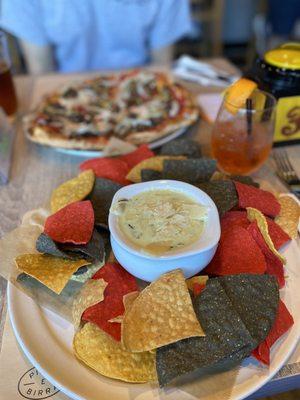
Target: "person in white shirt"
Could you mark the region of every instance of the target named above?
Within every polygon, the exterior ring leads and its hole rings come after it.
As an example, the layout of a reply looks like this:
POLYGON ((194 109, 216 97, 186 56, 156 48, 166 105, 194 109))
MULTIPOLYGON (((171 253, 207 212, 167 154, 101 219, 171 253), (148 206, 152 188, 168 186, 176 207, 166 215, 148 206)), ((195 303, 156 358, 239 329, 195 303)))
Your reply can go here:
POLYGON ((191 20, 188 0, 14 0, 2 0, 2 5, 0 19, 0 27, 18 38, 30 73, 41 73, 56 70, 64 72, 95 70, 109 70, 142 66, 150 62, 164 63, 170 61, 172 54, 172 44, 191 31, 191 20))

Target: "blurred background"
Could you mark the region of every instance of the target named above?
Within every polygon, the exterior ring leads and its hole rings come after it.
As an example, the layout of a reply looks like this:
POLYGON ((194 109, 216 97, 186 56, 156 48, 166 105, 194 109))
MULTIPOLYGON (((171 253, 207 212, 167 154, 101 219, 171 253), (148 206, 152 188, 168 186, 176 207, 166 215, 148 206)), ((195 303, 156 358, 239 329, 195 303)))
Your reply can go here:
MULTIPOLYGON (((261 55, 267 50, 289 40, 300 40, 300 0, 188 0, 192 24, 188 34, 186 34, 174 44, 171 59, 175 59, 183 54, 188 54, 197 58, 216 57, 226 57, 243 70, 247 69, 257 55, 261 55)), ((13 73, 25 73, 32 72, 26 63, 26 57, 24 57, 24 50, 18 38, 12 34, 14 30, 5 24, 2 28, 9 33, 9 45, 13 60, 13 73)), ((13 0, 1 0, 4 2, 13 0)), ((25 3, 31 0, 24 0, 25 3)))

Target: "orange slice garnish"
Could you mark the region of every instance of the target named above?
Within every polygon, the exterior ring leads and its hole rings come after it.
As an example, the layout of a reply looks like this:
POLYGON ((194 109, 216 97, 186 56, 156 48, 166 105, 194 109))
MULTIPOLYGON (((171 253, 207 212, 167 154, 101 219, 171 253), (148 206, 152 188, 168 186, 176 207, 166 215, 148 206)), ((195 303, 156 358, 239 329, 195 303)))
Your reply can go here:
POLYGON ((240 78, 227 89, 225 93, 225 106, 228 111, 233 114, 237 113, 241 107, 245 107, 246 99, 250 97, 253 92, 257 87, 257 83, 249 79, 244 78, 240 78))

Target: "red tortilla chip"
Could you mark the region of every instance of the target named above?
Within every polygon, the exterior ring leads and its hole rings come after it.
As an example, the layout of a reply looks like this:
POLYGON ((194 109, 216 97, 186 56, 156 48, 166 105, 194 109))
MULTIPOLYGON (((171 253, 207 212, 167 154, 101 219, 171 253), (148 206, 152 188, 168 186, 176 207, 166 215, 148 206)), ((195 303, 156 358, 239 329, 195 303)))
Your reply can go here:
POLYGON ((108 263, 97 271, 97 272, 93 277, 93 279, 102 279, 108 283, 104 292, 104 300, 101 302, 86 309, 82 316, 82 320, 94 323, 101 329, 118 341, 121 341, 121 324, 116 322, 109 322, 109 320, 124 314, 125 309, 123 302, 123 296, 134 291, 138 291, 138 287, 135 278, 124 269, 118 263, 108 263))
POLYGON ((284 287, 285 285, 284 268, 282 262, 270 251, 268 256, 265 257, 267 267, 265 272, 276 277, 278 284, 280 289, 284 287))
POLYGON ((85 171, 83 170, 92 169, 97 177, 109 179, 115 182, 119 183, 123 185, 127 185, 129 183, 126 177, 130 169, 125 161, 117 158, 94 158, 96 159, 91 159, 83 162, 80 166, 80 170, 85 171))
POLYGON ((290 236, 285 232, 283 230, 276 222, 271 219, 267 217, 266 218, 268 224, 268 228, 269 234, 272 240, 274 245, 277 250, 281 248, 284 245, 291 240, 290 236))
POLYGON ((140 145, 137 149, 132 152, 125 155, 120 156, 119 159, 123 161, 128 165, 129 169, 131 169, 142 161, 148 158, 155 156, 156 155, 152 152, 147 144, 140 145))
POLYGON ((266 273, 275 276, 278 282, 279 288, 283 288, 285 284, 284 271, 283 265, 280 259, 270 250, 263 237, 257 225, 256 221, 253 221, 247 229, 254 239, 261 250, 265 257, 266 265, 266 273))
POLYGON ((221 231, 223 232, 227 230, 227 229, 231 229, 234 226, 239 226, 246 229, 250 224, 250 221, 248 220, 247 213, 246 211, 227 211, 221 219, 221 231))
MULTIPOLYGON (((237 225, 242 227, 246 229, 250 225, 250 221, 248 219, 246 211, 227 211, 221 219, 221 230, 223 231, 229 229, 233 226, 237 225)), ((292 239, 282 230, 282 228, 271 219, 267 217, 266 218, 268 225, 269 234, 273 242, 276 249, 279 249, 289 241, 292 239)))
POLYGON ((267 337, 251 354, 259 361, 267 365, 271 364, 270 363, 270 350, 273 344, 285 333, 289 330, 294 323, 293 318, 286 307, 282 300, 280 300, 276 319, 272 328, 267 337))
POLYGON ((273 194, 267 191, 234 181, 235 185, 238 195, 239 203, 239 207, 243 209, 249 207, 255 208, 262 212, 262 213, 272 217, 274 217, 279 214, 280 210, 280 205, 273 194))
POLYGON ((264 255, 250 233, 244 228, 240 226, 232 226, 232 228, 221 232, 221 238, 216 253, 214 257, 208 266, 203 272, 206 274, 220 276, 225 275, 246 273, 253 274, 263 274, 266 270, 266 264, 264 255))
POLYGON ((64 207, 55 213, 49 216, 46 220, 44 228, 44 233, 50 237, 53 240, 60 243, 87 244, 91 238, 94 227, 94 213, 92 205, 88 199, 84 201, 74 202, 64 207))

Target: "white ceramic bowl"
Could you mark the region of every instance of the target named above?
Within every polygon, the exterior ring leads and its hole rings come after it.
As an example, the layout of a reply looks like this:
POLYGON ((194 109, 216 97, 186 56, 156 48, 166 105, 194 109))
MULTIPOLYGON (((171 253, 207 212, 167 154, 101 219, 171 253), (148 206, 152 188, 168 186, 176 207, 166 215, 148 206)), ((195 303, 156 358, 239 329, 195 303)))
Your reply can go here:
POLYGON ((112 201, 112 205, 121 199, 130 198, 142 192, 150 190, 160 190, 165 189, 178 191, 190 197, 196 202, 203 205, 208 206, 208 218, 201 236, 199 240, 189 246, 166 255, 158 256, 149 255, 141 251, 129 242, 118 226, 118 217, 110 212, 109 217, 109 227, 111 235, 111 243, 114 254, 119 263, 131 274, 140 279, 150 282, 156 279, 162 274, 178 268, 182 270, 186 278, 193 276, 208 265, 215 253, 220 236, 220 223, 217 209, 213 201, 205 192, 194 186, 183 182, 171 180, 160 180, 156 181, 134 184, 123 187, 116 193, 112 201))

